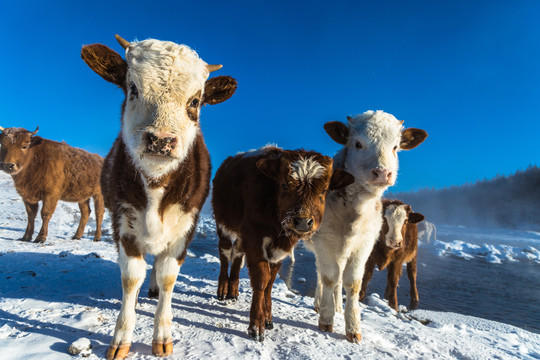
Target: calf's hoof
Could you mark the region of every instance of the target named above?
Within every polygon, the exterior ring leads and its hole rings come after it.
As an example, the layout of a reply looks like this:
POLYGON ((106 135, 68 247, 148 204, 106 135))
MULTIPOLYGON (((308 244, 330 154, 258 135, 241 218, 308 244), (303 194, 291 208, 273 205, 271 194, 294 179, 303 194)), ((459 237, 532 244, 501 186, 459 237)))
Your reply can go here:
POLYGON ((31 241, 31 237, 25 238, 27 237, 22 237, 24 238, 20 238, 19 240, 25 242, 29 242, 31 241))
POLYGON ((118 359, 122 359, 126 358, 130 350, 130 348, 131 344, 122 344, 118 346, 111 345, 108 350, 107 353, 107 359, 109 360, 118 359))
POLYGON ((95 238, 94 237, 93 242, 100 242, 101 240, 101 238, 95 238))
POLYGON ((153 341, 152 344, 152 352, 155 356, 162 357, 168 356, 172 355, 173 351, 173 347, 172 340, 164 343, 162 342, 157 342, 153 341))
POLYGON ((251 338, 260 342, 263 342, 264 340, 264 332, 262 329, 258 329, 258 327, 254 325, 248 328, 248 334, 250 337, 251 338))
POLYGON ((319 330, 323 332, 333 332, 333 324, 327 325, 319 323, 319 330))
POLYGON ((148 296, 149 298, 158 299, 159 297, 159 290, 149 289, 148 292, 148 296))
POLYGON ((227 300, 231 300, 236 301, 238 300, 238 295, 234 296, 235 295, 227 295, 226 298, 227 300))
POLYGON ((34 243, 45 243, 46 239, 45 237, 37 237, 34 241, 34 243))
POLYGON ((274 328, 273 321, 265 321, 265 329, 270 330, 272 330, 274 328))
POLYGON ((347 333, 346 336, 348 341, 354 343, 360 343, 361 339, 361 334, 359 333, 347 333))
POLYGON ((410 310, 414 310, 417 309, 418 305, 418 301, 413 300, 413 301, 410 302, 410 310))
POLYGON ((72 238, 72 240, 81 240, 81 236, 74 235, 72 238))

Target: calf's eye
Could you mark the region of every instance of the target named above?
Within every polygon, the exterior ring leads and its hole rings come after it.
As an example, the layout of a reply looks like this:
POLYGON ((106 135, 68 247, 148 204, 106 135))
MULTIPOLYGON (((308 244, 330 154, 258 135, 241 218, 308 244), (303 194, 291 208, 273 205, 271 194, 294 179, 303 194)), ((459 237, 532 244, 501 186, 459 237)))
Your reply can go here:
POLYGON ((130 93, 132 98, 138 97, 138 90, 134 83, 132 81, 130 84, 129 90, 130 88, 130 93))
POLYGON ((360 142, 356 142, 355 145, 356 149, 362 149, 362 144, 360 142))
POLYGON ((199 99, 196 98, 192 100, 189 106, 193 108, 196 108, 199 104, 199 99))

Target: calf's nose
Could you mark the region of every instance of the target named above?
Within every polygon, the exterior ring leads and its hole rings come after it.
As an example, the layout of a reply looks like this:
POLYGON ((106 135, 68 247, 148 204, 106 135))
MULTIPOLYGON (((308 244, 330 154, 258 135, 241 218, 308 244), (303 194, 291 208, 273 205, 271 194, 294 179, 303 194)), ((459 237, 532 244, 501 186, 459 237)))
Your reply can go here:
POLYGON ((178 137, 174 134, 163 132, 149 132, 147 131, 143 133, 143 140, 146 147, 145 152, 154 155, 171 156, 178 144, 178 137))
POLYGON ((312 218, 298 217, 294 217, 293 220, 294 227, 296 231, 303 232, 308 232, 312 230, 313 226, 313 220, 312 218))
POLYGON ((389 183, 392 175, 392 173, 386 169, 376 168, 378 169, 372 169, 371 172, 371 179, 373 183, 378 183, 385 184, 389 183))

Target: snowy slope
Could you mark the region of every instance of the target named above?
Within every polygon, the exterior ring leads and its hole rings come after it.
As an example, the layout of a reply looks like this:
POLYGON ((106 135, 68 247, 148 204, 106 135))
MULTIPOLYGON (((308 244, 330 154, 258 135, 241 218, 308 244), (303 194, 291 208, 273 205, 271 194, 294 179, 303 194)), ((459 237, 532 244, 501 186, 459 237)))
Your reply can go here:
MULTIPOLYGON (((497 358, 540 359, 540 335, 505 324, 457 314, 421 310, 397 314, 375 295, 370 296, 362 311, 363 341, 358 345, 345 341, 343 316, 338 313, 335 325, 336 334, 321 333, 317 328, 317 315, 312 309, 312 299, 289 292, 282 280, 277 279, 273 292, 275 329, 268 331, 265 343, 255 342, 247 337, 251 292, 246 270, 242 269, 240 300, 233 303, 218 302, 215 297, 220 260, 211 255, 197 256, 191 251, 178 279, 173 296, 173 311, 174 359, 238 358, 245 359, 308 359, 353 358, 384 359, 388 358, 427 359, 490 359, 497 358)), ((24 233, 26 216, 22 202, 14 190, 8 176, 0 173, 0 346, 2 359, 67 359, 73 357, 66 351, 70 344, 81 337, 89 339, 93 347, 89 358, 95 359, 104 356, 113 331, 120 306, 121 289, 115 247, 106 234, 104 242, 92 243, 90 231, 81 241, 70 240, 78 220, 77 204, 61 203, 51 221, 48 242, 42 245, 17 241, 24 233)), ((130 359, 152 359, 151 346, 153 316, 156 300, 147 298, 148 279, 142 288, 137 309, 137 322, 130 359)), ((204 218, 199 227, 198 238, 214 236, 211 218, 204 218)), ((104 226, 111 227, 108 218, 104 226)), ((92 220, 88 230, 95 226, 92 220)), ((36 233, 40 226, 36 221, 36 233)))

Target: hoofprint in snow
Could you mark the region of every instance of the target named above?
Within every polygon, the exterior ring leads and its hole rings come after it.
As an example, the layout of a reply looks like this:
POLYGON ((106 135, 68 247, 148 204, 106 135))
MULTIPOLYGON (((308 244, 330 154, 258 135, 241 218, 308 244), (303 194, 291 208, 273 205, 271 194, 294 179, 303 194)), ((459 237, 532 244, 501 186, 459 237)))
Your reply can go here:
MULTIPOLYGON (((352 344, 345 341, 343 316, 337 316, 334 328, 338 333, 321 333, 317 327, 318 316, 312 309, 313 299, 293 294, 279 278, 274 285, 274 329, 267 332, 266 340, 262 343, 248 339, 247 332, 251 291, 246 269, 242 269, 240 299, 235 302, 219 302, 215 297, 220 260, 209 254, 198 257, 190 252, 178 278, 173 296, 173 322, 174 352, 171 359, 237 358, 242 359, 269 359, 280 358, 303 359, 354 358, 361 357, 374 359, 397 358, 451 359, 456 358, 486 359, 501 358, 540 359, 540 335, 508 325, 459 314, 418 310, 410 313, 397 313, 376 295, 370 295, 362 309, 362 340, 360 344, 352 344)), ((60 203, 51 221, 49 237, 45 244, 18 242, 26 226, 26 215, 22 201, 16 193, 8 176, 0 173, 0 347, 3 359, 66 359, 75 357, 68 353, 68 347, 78 340, 78 344, 86 344, 89 339, 92 348, 84 353, 91 359, 104 357, 114 329, 121 302, 120 276, 115 245, 109 240, 93 243, 89 231, 96 223, 90 220, 84 239, 78 241, 70 239, 78 221, 78 209, 76 204, 60 203)), ((152 359, 151 346, 155 300, 147 298, 149 272, 137 304, 137 321, 130 359, 152 359)), ((212 219, 204 217, 199 224, 197 238, 215 236, 212 219)), ((106 219, 104 238, 110 238, 110 220, 106 219)))

